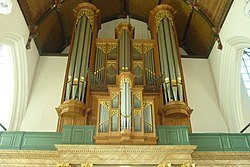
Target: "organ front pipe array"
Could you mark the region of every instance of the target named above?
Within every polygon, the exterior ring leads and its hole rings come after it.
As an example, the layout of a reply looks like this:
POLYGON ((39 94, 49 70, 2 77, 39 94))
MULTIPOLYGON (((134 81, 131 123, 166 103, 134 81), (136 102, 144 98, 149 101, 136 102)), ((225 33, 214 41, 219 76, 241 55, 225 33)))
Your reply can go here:
POLYGON ((72 37, 66 72, 64 88, 62 98, 62 104, 56 109, 58 114, 58 122, 57 131, 62 131, 64 125, 87 125, 87 117, 90 110, 89 106, 85 103, 88 101, 88 83, 87 85, 89 62, 92 58, 92 48, 94 44, 92 41, 96 38, 97 31, 100 26, 97 25, 100 18, 99 11, 94 5, 87 3, 81 3, 76 6, 74 11, 76 15, 76 21, 75 26, 72 37))
POLYGON ((163 98, 161 102, 161 108, 158 112, 160 121, 160 125, 182 125, 189 126, 191 132, 190 115, 193 110, 188 107, 184 81, 178 43, 177 38, 174 22, 174 16, 175 12, 172 6, 167 4, 163 4, 156 7, 150 12, 149 21, 149 28, 154 39, 156 40, 158 47, 159 58, 161 75, 163 76, 162 85, 163 98))

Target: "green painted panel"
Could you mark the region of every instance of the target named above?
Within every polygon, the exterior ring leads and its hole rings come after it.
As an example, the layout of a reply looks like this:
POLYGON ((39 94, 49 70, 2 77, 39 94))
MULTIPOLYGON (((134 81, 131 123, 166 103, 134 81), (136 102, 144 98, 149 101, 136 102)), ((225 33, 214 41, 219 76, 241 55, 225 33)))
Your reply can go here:
POLYGON ((229 136, 227 135, 221 135, 220 134, 223 147, 223 150, 226 151, 231 151, 232 149, 230 142, 229 136))
POLYGON ((80 126, 75 126, 67 125, 63 127, 65 128, 64 129, 62 143, 69 144, 94 144, 93 137, 94 135, 95 137, 95 126, 90 125, 80 126))
POLYGON ((158 144, 161 145, 190 145, 188 134, 188 127, 184 126, 157 126, 156 129, 156 134, 158 138, 158 144))
POLYGON ((91 128, 91 126, 85 130, 85 134, 84 143, 89 144, 93 144, 94 143, 93 138, 93 137, 95 134, 95 126, 92 126, 91 128))
POLYGON ((23 138, 22 144, 21 145, 21 149, 24 150, 53 150, 55 149, 54 145, 57 144, 61 144, 62 137, 62 133, 56 132, 25 132, 23 138))
POLYGON ((80 144, 84 143, 85 130, 85 126, 84 128, 81 126, 74 126, 72 130, 72 137, 71 142, 75 144, 80 144))
POLYGON ((4 149, 19 150, 20 148, 20 144, 21 146, 22 139, 24 132, 2 132, 0 138, 0 149, 4 149))
POLYGON ((246 136, 244 135, 234 135, 230 136, 230 141, 233 151, 250 151, 248 140, 246 136))
POLYGON ((239 134, 233 133, 235 134, 225 133, 222 134, 218 133, 212 133, 208 134, 205 133, 201 134, 190 134, 189 136, 191 144, 199 146, 197 147, 197 151, 250 151, 250 134, 243 134, 237 133, 239 134))
POLYGON ((221 140, 220 136, 208 135, 206 136, 196 135, 193 134, 189 136, 190 140, 190 143, 193 145, 198 145, 197 150, 202 151, 223 151, 222 141, 221 140))

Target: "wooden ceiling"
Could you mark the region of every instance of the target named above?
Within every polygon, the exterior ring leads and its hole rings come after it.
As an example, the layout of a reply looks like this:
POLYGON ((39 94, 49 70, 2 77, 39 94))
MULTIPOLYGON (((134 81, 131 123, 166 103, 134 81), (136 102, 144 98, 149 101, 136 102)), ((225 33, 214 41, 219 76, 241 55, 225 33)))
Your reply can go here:
POLYGON ((218 34, 220 27, 221 27, 233 0, 44 0, 40 1, 28 0, 17 0, 25 17, 27 23, 35 40, 38 50, 39 48, 40 55, 60 54, 62 50, 70 44, 71 36, 75 20, 73 13, 73 10, 78 3, 87 2, 92 3, 101 10, 102 22, 106 22, 114 19, 126 17, 128 15, 132 18, 147 22, 148 20, 149 11, 159 4, 163 3, 167 3, 173 6, 177 12, 175 18, 176 28, 180 46, 183 47, 190 56, 188 57, 208 58, 210 52, 213 45, 216 40, 219 41, 218 34))

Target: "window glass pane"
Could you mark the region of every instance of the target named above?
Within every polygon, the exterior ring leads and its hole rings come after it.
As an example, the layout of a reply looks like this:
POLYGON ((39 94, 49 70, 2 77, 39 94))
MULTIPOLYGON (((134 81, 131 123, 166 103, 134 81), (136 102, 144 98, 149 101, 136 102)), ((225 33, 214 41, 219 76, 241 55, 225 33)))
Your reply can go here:
POLYGON ((245 82, 245 85, 247 89, 250 89, 250 82, 245 82))
POLYGON ((242 75, 243 73, 247 73, 247 71, 245 67, 241 67, 241 71, 242 75))
POLYGON ((245 83, 245 80, 249 80, 249 78, 248 74, 242 74, 242 78, 245 83))

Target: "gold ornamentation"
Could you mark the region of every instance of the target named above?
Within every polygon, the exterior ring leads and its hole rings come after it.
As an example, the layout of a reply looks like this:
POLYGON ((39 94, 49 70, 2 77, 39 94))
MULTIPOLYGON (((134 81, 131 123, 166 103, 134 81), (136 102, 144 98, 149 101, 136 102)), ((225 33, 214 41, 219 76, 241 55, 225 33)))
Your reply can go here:
POLYGON ((107 44, 105 43, 96 43, 96 47, 102 51, 104 53, 106 53, 107 48, 107 44))
POLYGON ((143 108, 146 108, 152 105, 152 102, 144 102, 143 104, 143 108))
POLYGON ((81 167, 93 167, 93 164, 91 163, 84 163, 86 164, 81 164, 81 167))
POLYGON ((117 48, 117 43, 107 43, 107 49, 106 54, 110 53, 110 52, 116 48, 117 48))
POLYGON ((132 81, 128 78, 122 78, 120 82, 120 87, 122 90, 122 86, 126 83, 128 83, 131 88, 132 84, 132 81))
POLYGON ((107 69, 111 67, 111 66, 116 69, 116 61, 108 61, 107 64, 107 69))
POLYGON ((96 47, 102 51, 103 53, 108 54, 109 53, 116 48, 117 48, 117 43, 112 43, 102 42, 98 42, 97 44, 96 42, 96 47))
POLYGON ((71 166, 68 162, 67 164, 57 164, 57 167, 72 167, 72 164, 71 166))
POLYGON ((137 99, 141 100, 141 94, 139 93, 134 93, 133 95, 137 97, 137 99))
POLYGON ((172 26, 174 26, 173 15, 170 11, 165 10, 161 10, 163 11, 158 11, 160 12, 156 13, 155 18, 156 16, 156 26, 158 31, 158 28, 160 24, 160 23, 165 17, 171 22, 172 26))
POLYGON ((134 116, 139 115, 137 116, 141 117, 141 110, 134 110, 134 116))
POLYGON ((144 45, 141 43, 134 43, 133 42, 132 47, 137 50, 140 54, 144 54, 143 53, 142 47, 144 45))
POLYGON ((101 101, 100 104, 104 106, 105 109, 109 110, 110 106, 110 102, 105 101, 101 101))
POLYGON ((111 116, 116 115, 118 115, 118 110, 112 110, 111 116))
POLYGON ((133 65, 135 69, 137 66, 141 69, 143 69, 143 63, 141 62, 134 62, 133 65))
POLYGON ((144 54, 145 54, 152 49, 153 49, 154 44, 149 43, 145 43, 143 44, 144 54))
POLYGON ((112 95, 112 100, 118 96, 118 93, 117 92, 113 92, 112 95))
POLYGON ((79 19, 81 19, 81 17, 86 16, 89 20, 91 27, 93 30, 94 20, 94 12, 92 10, 86 9, 82 9, 77 13, 77 17, 76 24, 78 23, 79 19))

